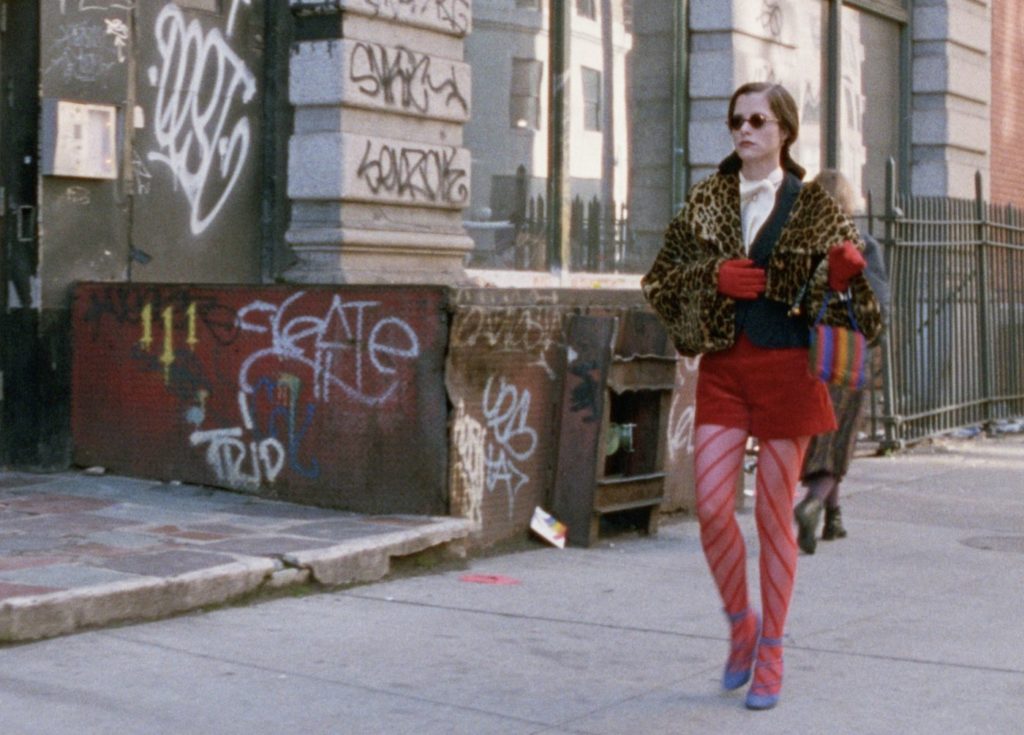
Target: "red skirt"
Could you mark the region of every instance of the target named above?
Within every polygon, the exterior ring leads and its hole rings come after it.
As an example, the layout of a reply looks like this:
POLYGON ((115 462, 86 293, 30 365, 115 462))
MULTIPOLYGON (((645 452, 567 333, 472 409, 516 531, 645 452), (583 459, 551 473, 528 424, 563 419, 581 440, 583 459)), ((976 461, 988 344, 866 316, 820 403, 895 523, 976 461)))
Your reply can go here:
POLYGON ((735 345, 724 351, 705 354, 700 361, 696 394, 696 425, 709 424, 739 428, 760 439, 792 438, 834 431, 837 425, 831 401, 825 384, 810 374, 808 368, 808 350, 804 348, 759 348, 741 333, 735 345))

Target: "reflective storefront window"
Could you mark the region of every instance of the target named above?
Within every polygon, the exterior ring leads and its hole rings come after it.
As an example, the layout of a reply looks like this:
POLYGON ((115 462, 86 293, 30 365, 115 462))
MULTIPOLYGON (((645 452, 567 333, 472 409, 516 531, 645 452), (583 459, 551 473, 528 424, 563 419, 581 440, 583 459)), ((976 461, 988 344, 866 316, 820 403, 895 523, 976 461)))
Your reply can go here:
MULTIPOLYGON (((465 145, 473 152, 472 202, 464 221, 475 245, 468 264, 471 268, 548 270, 547 220, 549 213, 547 182, 549 159, 549 3, 538 0, 474 0, 474 30, 466 40, 466 59, 473 68, 473 115, 465 129, 465 145)), ((568 195, 564 206, 570 209, 570 271, 636 272, 654 257, 630 257, 629 199, 631 114, 636 110, 630 78, 634 38, 631 28, 633 0, 569 0, 571 27, 567 33, 570 64, 567 89, 568 141, 567 145, 568 195)), ((667 68, 671 68, 673 47, 665 44, 661 59, 667 68)))
POLYGON ((472 117, 464 129, 464 144, 472 153, 472 201, 464 216, 465 226, 475 243, 467 265, 473 268, 543 270, 546 266, 545 195, 548 160, 548 28, 547 3, 540 0, 475 0, 473 7, 473 31, 465 41, 465 59, 472 65, 473 85, 472 117))

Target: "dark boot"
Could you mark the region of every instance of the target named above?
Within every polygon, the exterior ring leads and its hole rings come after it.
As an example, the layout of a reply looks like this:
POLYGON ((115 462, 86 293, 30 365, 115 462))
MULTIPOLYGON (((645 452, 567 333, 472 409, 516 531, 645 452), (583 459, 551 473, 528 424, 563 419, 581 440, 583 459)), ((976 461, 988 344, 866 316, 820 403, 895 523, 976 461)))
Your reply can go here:
POLYGON ((831 540, 843 538, 847 537, 847 532, 842 523, 841 510, 838 505, 834 508, 825 507, 825 519, 822 540, 831 540))
POLYGON ((807 554, 815 554, 816 544, 817 525, 821 517, 823 506, 820 500, 812 496, 808 495, 795 506, 794 515, 798 528, 798 534, 797 539, 799 547, 807 554))

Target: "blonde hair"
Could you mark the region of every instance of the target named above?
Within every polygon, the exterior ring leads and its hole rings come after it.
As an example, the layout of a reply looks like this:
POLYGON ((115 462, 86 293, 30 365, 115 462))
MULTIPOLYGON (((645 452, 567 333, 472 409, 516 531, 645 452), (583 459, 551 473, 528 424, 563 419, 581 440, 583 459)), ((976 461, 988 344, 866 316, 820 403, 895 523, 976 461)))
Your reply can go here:
POLYGON ((853 215, 857 206, 857 195, 848 179, 839 171, 835 169, 824 169, 812 179, 826 190, 837 202, 846 215, 853 215))

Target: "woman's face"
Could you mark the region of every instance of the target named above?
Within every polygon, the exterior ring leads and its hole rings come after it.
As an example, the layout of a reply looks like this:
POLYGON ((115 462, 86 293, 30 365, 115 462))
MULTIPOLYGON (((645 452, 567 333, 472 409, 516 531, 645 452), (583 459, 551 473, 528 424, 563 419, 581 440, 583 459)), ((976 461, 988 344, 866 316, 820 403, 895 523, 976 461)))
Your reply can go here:
POLYGON ((733 114, 734 121, 743 121, 739 128, 730 127, 736 152, 743 163, 744 172, 756 171, 767 173, 779 165, 782 147, 785 142, 785 134, 772 111, 765 93, 753 93, 739 96, 735 103, 733 114), (751 122, 751 118, 758 122, 758 115, 763 123, 760 128, 755 128, 751 122))

